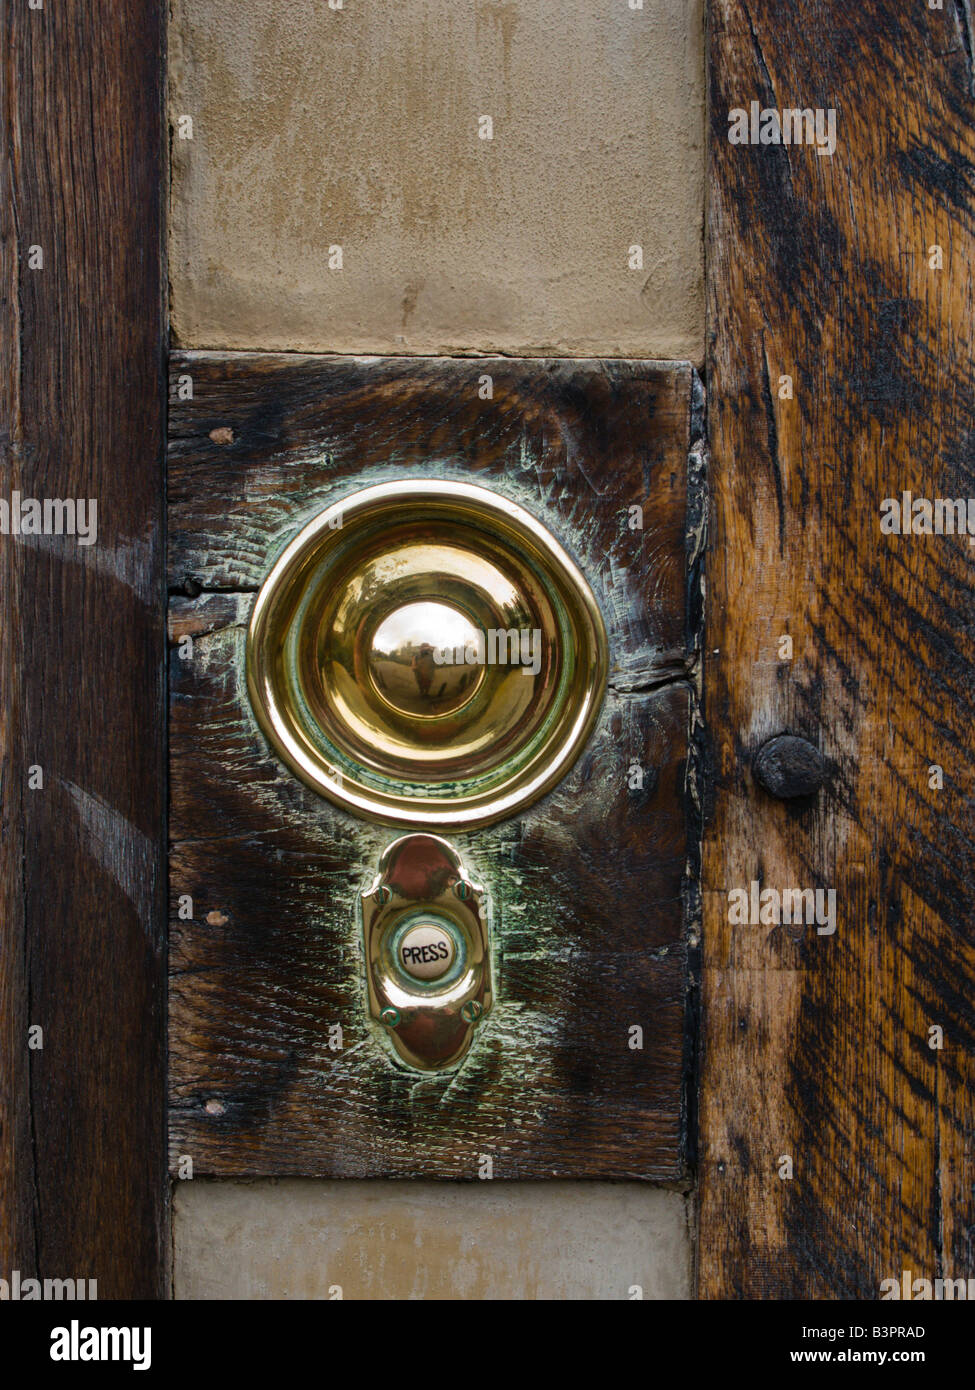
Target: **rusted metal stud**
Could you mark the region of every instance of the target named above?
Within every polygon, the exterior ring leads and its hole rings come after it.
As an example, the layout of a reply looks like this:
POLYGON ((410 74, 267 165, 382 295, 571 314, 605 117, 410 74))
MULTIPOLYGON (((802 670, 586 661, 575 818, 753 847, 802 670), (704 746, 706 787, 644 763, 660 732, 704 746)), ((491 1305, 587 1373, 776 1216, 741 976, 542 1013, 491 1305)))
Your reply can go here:
POLYGON ((771 795, 781 799, 789 799, 810 796, 822 787, 828 777, 828 764, 820 751, 806 739, 792 735, 778 735, 765 742, 755 756, 753 762, 753 771, 756 781, 771 795))

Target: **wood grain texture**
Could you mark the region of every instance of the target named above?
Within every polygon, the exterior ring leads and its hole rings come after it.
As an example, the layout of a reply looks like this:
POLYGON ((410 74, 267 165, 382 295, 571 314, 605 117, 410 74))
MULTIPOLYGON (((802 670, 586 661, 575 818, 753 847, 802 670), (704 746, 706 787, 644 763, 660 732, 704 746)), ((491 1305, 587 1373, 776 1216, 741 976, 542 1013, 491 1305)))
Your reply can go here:
POLYGON ((623 363, 368 359, 182 354, 173 359, 170 429, 171 853, 171 1165, 189 1155, 196 1173, 477 1178, 481 1154, 494 1158, 494 1177, 685 1177, 685 1003, 688 984, 683 896, 688 850, 685 773, 692 694, 687 626, 687 469, 693 376, 688 366, 623 363), (354 897, 396 832, 357 822, 314 795, 276 761, 253 722, 243 683, 244 638, 254 593, 283 545, 310 516, 349 490, 401 474, 477 480, 530 508, 576 554, 606 615, 613 657, 610 694, 594 737, 570 776, 544 801, 515 819, 456 840, 493 893, 500 999, 459 1073, 432 1078, 396 1068, 366 1021, 354 897), (629 789, 627 772, 634 760, 647 770, 643 789, 629 789), (643 507, 644 530, 627 528, 628 506, 643 507), (644 1027, 644 1050, 628 1048, 629 1025, 644 1027), (328 1025, 342 1024, 343 1048, 329 1050, 328 1025), (193 920, 179 920, 179 895, 193 898, 193 920), (493 376, 494 399, 479 399, 482 375, 493 376), (178 401, 178 382, 192 377, 193 400, 178 401), (192 659, 180 658, 179 639, 194 636, 192 659))
POLYGON ((0 1247, 0 1276, 96 1279, 99 1297, 156 1297, 165 1290, 163 743, 164 739, 163 366, 160 217, 162 38, 157 0, 48 4, 41 10, 3 0, 0 11, 3 146, 0 203, 0 496, 97 500, 98 541, 82 548, 74 535, 0 537, 0 1247), (43 1028, 43 1050, 28 1050, 28 1027, 43 1028), (29 789, 28 773, 40 767, 44 787, 29 789), (43 268, 31 268, 31 247, 42 248, 43 268))
POLYGON ((969 6, 799 0, 786 16, 772 0, 710 3, 709 412, 714 508, 707 563, 709 612, 704 704, 714 750, 714 801, 703 848, 704 932, 700 1294, 723 1298, 878 1297, 883 1278, 973 1276, 975 948, 973 941, 973 556, 966 535, 881 535, 880 503, 909 489, 926 498, 970 497, 973 487, 973 74, 969 6), (834 936, 784 927, 728 926, 728 891, 755 880, 768 887, 835 887, 838 923, 834 936), (837 148, 832 158, 801 147, 730 145, 728 110, 761 106, 837 109, 837 148), (756 786, 749 764, 766 738, 784 732, 803 736, 822 750, 833 774, 827 787, 809 801, 779 802, 756 786), (795 399, 779 399, 780 375, 794 377, 795 399), (780 635, 793 636, 794 660, 780 660, 780 635), (944 1048, 929 1048, 929 1027, 944 1027, 944 1048), (944 789, 929 787, 932 764, 944 767, 944 789), (794 1178, 779 1178, 781 1155, 793 1158, 794 1178), (944 269, 929 266, 931 246, 943 247, 944 269))

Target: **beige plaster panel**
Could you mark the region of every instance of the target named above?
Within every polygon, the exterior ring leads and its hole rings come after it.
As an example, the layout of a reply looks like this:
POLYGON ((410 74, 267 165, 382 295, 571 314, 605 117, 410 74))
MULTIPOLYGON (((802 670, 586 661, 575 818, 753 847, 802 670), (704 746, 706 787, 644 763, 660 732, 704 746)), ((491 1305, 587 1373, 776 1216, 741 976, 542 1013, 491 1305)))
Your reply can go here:
POLYGON ((496 352, 701 358, 703 347, 703 0, 644 0, 640 11, 621 0, 348 0, 337 11, 321 0, 173 0, 170 45, 172 143, 171 274, 173 335, 182 346, 382 353, 496 352), (180 115, 193 116, 193 139, 179 139, 175 125, 180 115), (643 246, 644 269, 628 269, 627 253, 634 243, 643 246), (494 140, 478 139, 478 117, 493 116, 494 140), (343 269, 328 269, 329 246, 342 245, 343 269))
POLYGON ((690 1298, 690 1245, 684 1196, 636 1184, 513 1183, 487 1182, 469 1185, 288 1179, 241 1183, 192 1180, 177 1184, 174 1205, 174 1290, 181 1299, 327 1299, 337 1294, 346 1299, 446 1299, 450 1300, 631 1299, 639 1285, 644 1299, 690 1298))

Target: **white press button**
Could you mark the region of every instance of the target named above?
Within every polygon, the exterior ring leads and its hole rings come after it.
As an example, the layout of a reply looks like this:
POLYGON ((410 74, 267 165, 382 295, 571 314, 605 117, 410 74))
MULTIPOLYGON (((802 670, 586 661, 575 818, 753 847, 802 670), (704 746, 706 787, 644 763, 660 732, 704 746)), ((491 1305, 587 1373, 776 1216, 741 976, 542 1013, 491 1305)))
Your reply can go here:
POLYGON ((455 950, 453 939, 448 931, 433 923, 419 923, 406 932, 401 941, 399 949, 400 964, 405 973, 417 979, 428 980, 438 979, 448 971, 454 960, 455 950))

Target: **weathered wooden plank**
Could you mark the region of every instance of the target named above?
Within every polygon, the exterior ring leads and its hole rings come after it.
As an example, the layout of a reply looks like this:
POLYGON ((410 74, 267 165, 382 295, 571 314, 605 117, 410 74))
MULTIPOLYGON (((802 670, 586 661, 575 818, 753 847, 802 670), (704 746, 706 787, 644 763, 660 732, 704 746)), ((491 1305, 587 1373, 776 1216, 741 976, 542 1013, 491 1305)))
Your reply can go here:
POLYGON ((156 1297, 165 1291, 163 738, 163 324, 160 233, 162 38, 158 0, 101 0, 88 5, 0 3, 0 106, 4 122, 0 214, 0 489, 4 499, 94 499, 98 537, 83 546, 75 534, 0 535, 0 818, 0 1272, 30 1277, 95 1279, 99 1296, 156 1297), (43 1048, 28 1050, 28 1027, 43 1029, 43 1048))
POLYGON ((497 1177, 563 1176, 685 1178, 683 1105, 686 944, 682 895, 688 854, 685 777, 691 693, 686 639, 686 489, 692 374, 687 366, 513 361, 411 361, 181 354, 173 361, 170 464, 171 818, 171 1165, 189 1155, 196 1173, 477 1177, 480 1154, 492 1155, 497 1177), (528 506, 576 553, 608 619, 613 657, 612 689, 593 739, 574 770, 549 798, 512 821, 457 839, 493 894, 500 999, 462 1069, 454 1077, 424 1078, 395 1068, 366 1025, 354 897, 396 832, 356 822, 302 787, 273 757, 253 721, 243 682, 244 638, 254 594, 277 551, 305 520, 347 490, 403 473, 478 480, 528 506), (644 1027, 644 1050, 628 1047, 630 1024, 644 1027), (342 1050, 329 1049, 329 1024, 342 1024, 342 1050), (647 770, 643 788, 628 785, 632 762, 647 770), (192 376, 193 400, 178 401, 178 382, 192 376), (641 508, 643 532, 628 527, 628 507, 641 508), (181 894, 192 897, 193 919, 178 916, 181 894), (492 375, 494 398, 481 399, 478 382, 492 375), (190 660, 180 656, 180 637, 195 637, 190 660))
POLYGON ((975 1011, 971 738, 975 651, 970 540, 964 535, 882 535, 881 502, 906 490, 931 499, 972 494, 973 166, 972 42, 963 7, 799 2, 785 19, 779 4, 710 3, 709 410, 713 489, 705 707, 714 747, 715 799, 703 849, 704 926, 700 1293, 707 1297, 877 1297, 884 1278, 972 1275, 975 1011), (835 888, 836 932, 730 924, 728 891, 755 882, 767 887, 835 888), (833 775, 812 800, 776 801, 756 785, 749 763, 766 738, 788 730, 822 749, 833 775), (759 105, 836 110, 836 153, 819 156, 811 146, 730 144, 728 112, 759 105), (944 1028, 943 1049, 928 1046, 932 1026, 944 1028), (778 639, 788 633, 795 649, 790 661, 778 639), (791 376, 795 398, 779 388, 791 376))

